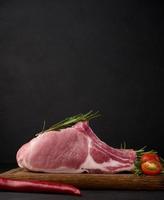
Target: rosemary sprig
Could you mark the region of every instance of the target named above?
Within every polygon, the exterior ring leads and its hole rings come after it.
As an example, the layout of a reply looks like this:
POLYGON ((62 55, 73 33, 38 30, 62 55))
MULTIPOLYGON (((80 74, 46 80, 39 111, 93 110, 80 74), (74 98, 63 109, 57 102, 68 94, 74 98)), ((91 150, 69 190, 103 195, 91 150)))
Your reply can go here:
POLYGON ((39 133, 35 134, 37 137, 40 133, 41 134, 46 131, 60 130, 61 129, 69 127, 77 123, 77 122, 84 121, 88 121, 90 120, 98 117, 102 115, 99 114, 99 111, 98 111, 94 113, 93 111, 89 111, 88 113, 84 114, 80 114, 65 118, 65 119, 59 122, 54 124, 50 127, 47 129, 45 129, 45 119, 44 121, 42 131, 39 133))
POLYGON ((136 174, 138 176, 142 174, 141 165, 141 163, 139 159, 137 158, 134 164, 134 174, 136 174))
POLYGON ((84 114, 80 114, 73 116, 67 118, 53 125, 45 131, 61 130, 59 129, 61 129, 69 127, 77 123, 77 122, 84 121, 88 121, 92 119, 96 118, 100 116, 99 111, 98 111, 94 113, 92 112, 94 111, 89 111, 88 113, 84 114))
POLYGON ((42 130, 41 132, 44 132, 46 124, 46 121, 44 119, 42 130))
POLYGON ((163 165, 164 165, 164 160, 161 156, 160 159, 160 160, 163 165))
POLYGON ((126 149, 127 147, 127 145, 125 141, 124 140, 122 144, 121 142, 120 149, 126 149))
POLYGON ((136 150, 137 157, 140 158, 141 158, 142 155, 146 153, 152 153, 157 154, 157 151, 153 150, 153 149, 149 151, 145 151, 146 147, 145 145, 144 147, 138 150, 136 150))

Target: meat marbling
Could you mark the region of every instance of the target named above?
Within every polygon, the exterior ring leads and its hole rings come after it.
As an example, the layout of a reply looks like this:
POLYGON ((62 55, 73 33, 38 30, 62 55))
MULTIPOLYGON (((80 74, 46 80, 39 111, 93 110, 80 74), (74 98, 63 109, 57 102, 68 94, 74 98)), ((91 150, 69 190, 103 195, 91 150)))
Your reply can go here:
POLYGON ((131 149, 120 149, 114 148, 108 145, 99 139, 89 126, 87 121, 83 122, 79 122, 73 126, 68 128, 62 129, 59 131, 53 131, 45 132, 32 139, 32 140, 22 146, 18 151, 16 157, 18 165, 22 168, 25 168, 31 171, 43 172, 60 173, 80 173, 84 172, 93 173, 114 173, 122 171, 131 171, 134 167, 134 162, 136 158, 136 152, 131 149))

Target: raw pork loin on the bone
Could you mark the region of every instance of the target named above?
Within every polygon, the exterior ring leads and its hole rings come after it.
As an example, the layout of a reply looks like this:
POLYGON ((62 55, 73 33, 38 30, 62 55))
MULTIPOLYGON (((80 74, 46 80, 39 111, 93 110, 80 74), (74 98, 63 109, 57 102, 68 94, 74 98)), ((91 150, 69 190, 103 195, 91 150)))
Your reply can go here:
POLYGON ((41 134, 34 138, 30 141, 22 146, 18 151, 16 156, 18 165, 22 168, 25 168, 31 171, 43 172, 60 173, 80 173, 84 172, 93 173, 114 173, 122 171, 129 171, 133 170, 134 166, 134 162, 136 158, 136 154, 134 150, 130 149, 118 149, 111 147, 105 143, 100 140, 95 134, 89 126, 87 121, 83 122, 79 122, 73 126, 68 128, 62 129, 59 131, 48 131, 41 134))

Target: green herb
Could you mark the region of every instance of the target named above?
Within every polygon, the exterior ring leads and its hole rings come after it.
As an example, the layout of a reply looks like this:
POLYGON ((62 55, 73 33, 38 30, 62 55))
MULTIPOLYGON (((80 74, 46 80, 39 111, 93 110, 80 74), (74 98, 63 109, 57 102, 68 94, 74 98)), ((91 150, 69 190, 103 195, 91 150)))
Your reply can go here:
POLYGON ((52 126, 45 130, 45 122, 44 120, 42 131, 40 133, 36 134, 36 136, 43 133, 43 132, 48 131, 52 131, 56 130, 55 131, 65 128, 70 127, 77 123, 77 122, 84 121, 88 121, 90 120, 98 117, 102 115, 99 114, 99 111, 98 111, 94 113, 93 111, 89 111, 88 113, 84 114, 80 114, 76 115, 66 118, 63 120, 59 122, 52 125, 52 126))
POLYGON ((46 121, 44 119, 42 130, 41 132, 44 132, 46 123, 46 121))
POLYGON ((160 159, 160 160, 163 165, 164 165, 164 160, 161 156, 160 159))
POLYGON ((134 164, 134 174, 136 174, 138 176, 142 174, 141 165, 141 163, 139 159, 137 158, 134 164))
POLYGON ((120 149, 126 149, 127 147, 127 145, 125 141, 122 143, 121 142, 120 149))

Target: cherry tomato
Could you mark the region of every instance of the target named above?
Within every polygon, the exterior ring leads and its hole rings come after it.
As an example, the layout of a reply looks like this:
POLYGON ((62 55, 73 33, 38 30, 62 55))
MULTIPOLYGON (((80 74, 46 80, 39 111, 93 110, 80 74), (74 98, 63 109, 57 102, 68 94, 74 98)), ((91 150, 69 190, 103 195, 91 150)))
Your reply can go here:
POLYGON ((161 173, 162 167, 160 163, 161 162, 159 162, 155 160, 148 160, 150 161, 143 162, 141 165, 142 172, 147 175, 156 175, 161 173))
POLYGON ((160 159, 158 155, 154 153, 146 153, 142 155, 141 159, 141 163, 148 161, 153 160, 160 162, 160 159))

